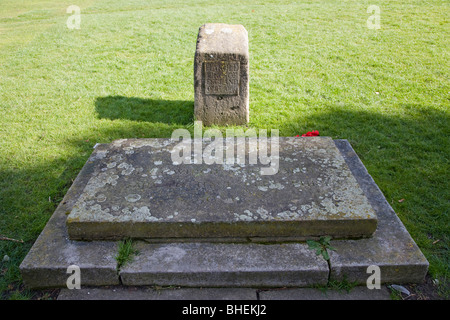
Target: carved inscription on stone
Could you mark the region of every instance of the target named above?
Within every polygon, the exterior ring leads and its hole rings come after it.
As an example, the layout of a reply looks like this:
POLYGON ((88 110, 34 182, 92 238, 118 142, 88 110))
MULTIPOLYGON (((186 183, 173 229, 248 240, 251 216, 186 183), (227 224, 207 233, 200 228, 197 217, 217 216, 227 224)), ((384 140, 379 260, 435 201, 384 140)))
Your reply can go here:
POLYGON ((239 95, 239 89, 240 65, 239 61, 204 61, 205 79, 205 94, 212 95, 239 95))

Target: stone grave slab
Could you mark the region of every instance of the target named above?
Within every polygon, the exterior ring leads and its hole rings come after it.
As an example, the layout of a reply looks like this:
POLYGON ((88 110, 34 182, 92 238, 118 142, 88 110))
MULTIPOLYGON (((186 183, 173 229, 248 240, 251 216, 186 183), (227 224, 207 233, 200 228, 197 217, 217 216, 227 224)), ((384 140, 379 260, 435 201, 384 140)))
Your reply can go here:
MULTIPOLYGON (((324 137, 297 138, 293 137, 280 137, 278 145, 278 155, 274 156, 270 164, 252 163, 249 158, 240 158, 240 163, 227 164, 230 158, 224 158, 223 163, 206 164, 211 157, 206 152, 212 141, 202 140, 200 159, 197 151, 188 154, 189 163, 174 163, 171 156, 179 142, 168 139, 133 139, 119 140, 107 145, 99 145, 92 156, 98 161, 84 190, 68 216, 67 221, 68 235, 75 240, 105 240, 129 238, 139 238, 162 242, 186 241, 230 242, 255 241, 295 241, 327 235, 336 238, 352 238, 369 237, 376 229, 378 218, 331 138, 324 137), (273 168, 276 161, 278 170, 269 175, 262 174, 263 169, 273 168)), ((236 139, 233 146, 228 138, 218 139, 224 148, 233 147, 240 148, 239 141, 249 150, 263 145, 251 145, 252 139, 236 139)))
POLYGON ((339 280, 346 279, 364 285, 368 277, 367 268, 373 264, 381 268, 381 282, 386 284, 399 283, 419 283, 423 281, 429 266, 428 262, 390 206, 381 192, 350 145, 347 140, 335 140, 336 145, 376 213, 378 220, 377 231, 369 238, 354 240, 333 240, 331 245, 338 250, 330 252, 330 265, 315 255, 313 250, 309 250, 306 243, 271 244, 247 243, 161 243, 157 244, 140 241, 136 244, 142 252, 120 270, 115 260, 118 250, 116 241, 77 241, 69 239, 65 223, 67 215, 71 211, 106 154, 98 149, 92 154, 22 263, 20 269, 24 283, 29 288, 66 287, 67 269, 70 265, 78 265, 81 270, 81 287, 92 286, 100 287, 130 283, 137 285, 188 285, 194 287, 237 287, 257 286, 261 288, 273 286, 278 287, 295 287, 326 283, 328 277, 339 280), (224 257, 218 253, 223 250, 231 260, 223 263, 224 257), (164 270, 158 267, 161 263, 167 266, 164 270), (183 268, 183 263, 189 263, 190 268, 183 268), (194 255, 200 260, 190 259, 189 255, 194 255), (240 254, 232 255, 233 249, 240 254), (281 255, 281 264, 276 264, 281 255), (207 276, 208 280, 204 281, 203 276, 207 276))

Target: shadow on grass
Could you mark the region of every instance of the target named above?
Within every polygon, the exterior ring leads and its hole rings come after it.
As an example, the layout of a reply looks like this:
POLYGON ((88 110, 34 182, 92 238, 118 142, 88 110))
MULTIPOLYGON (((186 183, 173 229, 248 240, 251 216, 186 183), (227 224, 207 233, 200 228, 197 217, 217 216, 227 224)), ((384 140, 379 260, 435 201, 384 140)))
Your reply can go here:
POLYGON ((18 241, 0 241, 0 300, 8 298, 15 299, 30 299, 33 295, 21 285, 20 263, 22 262, 58 205, 62 200, 86 160, 85 154, 74 154, 69 157, 62 157, 24 168, 0 168, 0 235, 13 239, 18 241), (7 261, 3 258, 7 256, 7 261))
POLYGON ((185 125, 193 121, 194 101, 172 100, 162 100, 146 99, 134 97, 116 96, 97 97, 95 104, 96 110, 100 118, 104 119, 117 120, 117 119, 148 122, 185 125))

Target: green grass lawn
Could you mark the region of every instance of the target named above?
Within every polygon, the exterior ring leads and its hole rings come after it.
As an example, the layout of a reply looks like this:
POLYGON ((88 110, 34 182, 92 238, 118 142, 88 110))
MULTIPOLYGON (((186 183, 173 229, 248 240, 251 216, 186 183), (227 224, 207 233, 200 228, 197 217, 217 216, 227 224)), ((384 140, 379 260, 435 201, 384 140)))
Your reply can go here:
POLYGON ((449 24, 450 2, 413 0, 341 1, 328 0, 314 1, 150 1, 136 0, 24 1, 2 0, 0 4, 0 235, 25 242, 0 241, 0 298, 30 298, 32 294, 21 286, 20 264, 87 159, 96 143, 107 143, 120 138, 169 137, 175 128, 192 128, 194 99, 193 80, 193 63, 198 27, 207 22, 243 24, 249 32, 250 56, 250 128, 280 129, 280 136, 292 136, 318 129, 320 134, 349 141, 429 261, 431 278, 439 278, 441 294, 449 296, 445 288, 449 278, 449 219, 450 93, 449 68, 450 29, 449 24), (75 3, 82 9, 80 30, 68 30, 66 7, 75 3), (368 29, 366 22, 371 14, 366 12, 371 3, 381 8, 381 30, 368 29), (11 259, 2 262, 5 254, 11 259))

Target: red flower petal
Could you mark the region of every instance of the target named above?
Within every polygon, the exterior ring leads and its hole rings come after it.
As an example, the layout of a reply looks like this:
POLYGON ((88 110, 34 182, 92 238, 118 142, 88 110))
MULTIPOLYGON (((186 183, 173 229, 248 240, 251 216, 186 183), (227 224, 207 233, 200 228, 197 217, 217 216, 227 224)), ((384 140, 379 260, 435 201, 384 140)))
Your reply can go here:
MULTIPOLYGON (((319 136, 319 131, 317 130, 313 130, 315 131, 308 132, 305 134, 300 135, 303 137, 305 137, 319 136)), ((298 137, 299 137, 299 135, 295 136, 298 137)))

